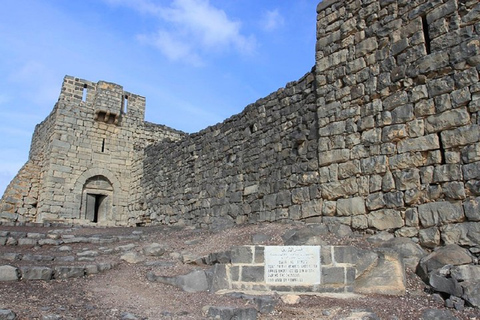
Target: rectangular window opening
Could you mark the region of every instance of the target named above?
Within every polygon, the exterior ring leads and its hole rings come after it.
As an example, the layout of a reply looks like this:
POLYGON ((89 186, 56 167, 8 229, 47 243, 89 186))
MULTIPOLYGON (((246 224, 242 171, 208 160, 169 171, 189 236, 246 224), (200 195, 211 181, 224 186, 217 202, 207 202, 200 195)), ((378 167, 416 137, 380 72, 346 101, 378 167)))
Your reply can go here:
POLYGON ((105 149, 105 138, 103 138, 102 143, 101 152, 103 153, 105 149))
POLYGON ((128 96, 126 95, 125 94, 124 98, 123 113, 126 114, 128 110, 128 96))
POLYGON ((82 102, 86 102, 87 94, 87 86, 85 83, 82 91, 82 102))
POLYGON ((423 31, 425 42, 425 44, 427 55, 431 53, 431 39, 429 33, 429 28, 426 16, 422 16, 422 23, 423 31))

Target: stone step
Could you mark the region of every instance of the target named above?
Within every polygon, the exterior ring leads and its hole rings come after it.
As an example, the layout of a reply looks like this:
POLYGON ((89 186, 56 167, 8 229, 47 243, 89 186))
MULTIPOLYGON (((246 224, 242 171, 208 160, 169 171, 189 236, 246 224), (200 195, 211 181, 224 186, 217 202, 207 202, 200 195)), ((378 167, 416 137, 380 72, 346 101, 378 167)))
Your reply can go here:
POLYGON ((118 264, 114 262, 106 263, 91 264, 80 266, 56 266, 52 267, 42 266, 24 266, 18 267, 10 265, 4 265, 0 266, 0 281, 19 281, 42 280, 47 281, 51 280, 75 278, 79 278, 100 273, 112 269, 118 264))

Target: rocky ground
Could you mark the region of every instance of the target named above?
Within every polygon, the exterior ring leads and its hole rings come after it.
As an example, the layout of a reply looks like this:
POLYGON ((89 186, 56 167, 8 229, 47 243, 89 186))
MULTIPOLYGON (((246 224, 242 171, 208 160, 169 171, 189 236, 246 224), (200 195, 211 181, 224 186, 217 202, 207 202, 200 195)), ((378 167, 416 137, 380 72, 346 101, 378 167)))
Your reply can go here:
MULTIPOLYGON (((187 228, 157 227, 135 228, 12 227, 0 226, 0 258, 0 266, 13 266, 25 270, 37 266, 52 270, 61 266, 85 267, 86 276, 78 277, 67 273, 55 275, 52 280, 38 280, 0 281, 0 319, 7 319, 7 310, 13 311, 18 319, 205 319, 208 306, 243 308, 254 308, 255 304, 252 299, 239 298, 234 295, 220 295, 203 292, 189 293, 172 286, 147 280, 146 273, 153 272, 158 275, 171 276, 185 274, 196 268, 208 268, 199 262, 201 258, 213 252, 225 251, 233 246, 254 244, 283 245, 282 234, 295 226, 280 224, 262 224, 236 227, 216 232, 187 228), (162 250, 151 256, 142 251, 153 243, 160 243, 162 250)), ((323 296, 303 295, 295 304, 285 297, 273 296, 278 302, 272 312, 258 315, 258 319, 418 319, 424 317, 430 319, 480 319, 480 310, 466 307, 463 311, 443 308, 443 302, 428 292, 424 283, 411 271, 407 269, 407 294, 401 297, 373 295, 337 296, 323 296), (431 316, 426 317, 427 309, 431 316), (448 318, 439 318, 442 314, 448 318)), ((368 235, 352 233, 342 237, 332 234, 321 239, 333 245, 353 245, 364 248, 372 246, 366 239, 368 235)))

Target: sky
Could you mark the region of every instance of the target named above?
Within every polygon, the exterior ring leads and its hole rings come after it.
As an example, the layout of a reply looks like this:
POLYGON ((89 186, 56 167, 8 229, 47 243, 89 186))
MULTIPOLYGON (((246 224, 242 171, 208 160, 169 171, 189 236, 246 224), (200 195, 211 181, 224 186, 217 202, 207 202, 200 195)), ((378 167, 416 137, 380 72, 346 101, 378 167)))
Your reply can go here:
POLYGON ((27 160, 34 127, 47 117, 58 98, 64 76, 69 75, 95 82, 102 80, 122 85, 126 91, 146 97, 146 121, 164 125, 192 134, 241 112, 248 105, 293 81, 298 80, 314 66, 316 9, 319 0, 84 0, 80 1, 60 0, 2 0, 0 19, 0 194, 27 160))

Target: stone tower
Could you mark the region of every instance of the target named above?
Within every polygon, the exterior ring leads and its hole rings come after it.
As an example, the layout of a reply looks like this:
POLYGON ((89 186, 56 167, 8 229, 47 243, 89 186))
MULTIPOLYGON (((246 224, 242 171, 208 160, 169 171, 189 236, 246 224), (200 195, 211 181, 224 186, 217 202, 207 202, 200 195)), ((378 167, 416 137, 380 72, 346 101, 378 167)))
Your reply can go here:
POLYGON ((160 141, 167 138, 174 140, 182 136, 181 132, 144 122, 145 98, 123 90, 122 86, 102 81, 97 83, 66 76, 63 83, 59 99, 50 115, 35 128, 28 162, 20 171, 6 190, 2 203, 3 215, 18 221, 42 222, 49 221, 68 221, 75 220, 83 224, 91 222, 103 225, 124 225, 136 223, 135 208, 127 206, 133 195, 130 191, 140 188, 138 183, 142 168, 143 150, 149 141, 160 141))

